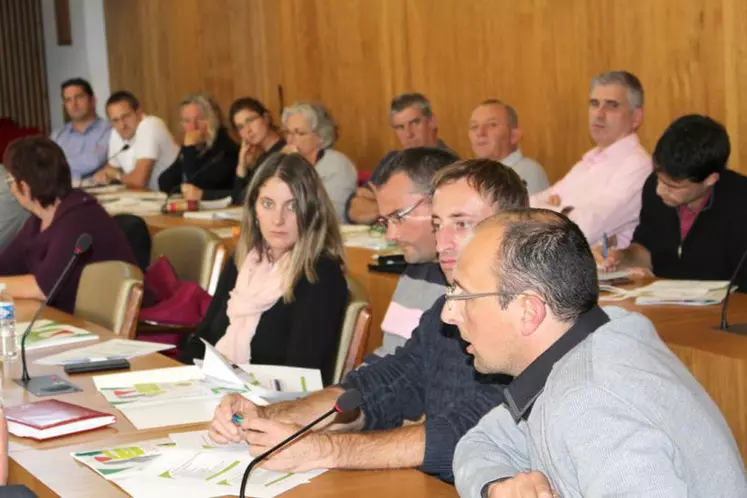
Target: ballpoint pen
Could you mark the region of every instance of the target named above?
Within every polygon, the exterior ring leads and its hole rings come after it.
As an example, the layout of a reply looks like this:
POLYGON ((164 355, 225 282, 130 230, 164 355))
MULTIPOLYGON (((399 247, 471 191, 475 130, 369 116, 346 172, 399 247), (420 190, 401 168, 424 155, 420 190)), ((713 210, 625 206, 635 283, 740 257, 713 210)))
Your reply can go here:
POLYGON ((603 259, 607 260, 608 254, 608 238, 606 233, 602 233, 602 253, 603 259))

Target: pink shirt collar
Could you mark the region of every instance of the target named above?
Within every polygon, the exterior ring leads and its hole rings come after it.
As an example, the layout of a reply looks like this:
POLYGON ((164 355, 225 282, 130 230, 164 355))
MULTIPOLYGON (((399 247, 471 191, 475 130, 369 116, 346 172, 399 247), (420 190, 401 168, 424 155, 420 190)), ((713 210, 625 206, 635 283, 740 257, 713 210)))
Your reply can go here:
POLYGON ((630 150, 640 146, 640 141, 638 136, 635 132, 619 140, 606 148, 596 147, 585 154, 582 159, 583 162, 587 162, 592 164, 607 160, 610 158, 617 156, 624 156, 628 154, 630 150))

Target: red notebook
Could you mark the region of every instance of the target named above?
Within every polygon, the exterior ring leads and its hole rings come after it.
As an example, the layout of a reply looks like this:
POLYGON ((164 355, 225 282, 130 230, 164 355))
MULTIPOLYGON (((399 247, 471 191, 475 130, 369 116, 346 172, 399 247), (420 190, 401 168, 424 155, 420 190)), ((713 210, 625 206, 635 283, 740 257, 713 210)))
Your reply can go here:
POLYGON ((97 411, 55 399, 51 399, 12 407, 5 409, 9 432, 16 436, 33 438, 39 440, 44 440, 65 435, 91 430, 115 423, 116 417, 110 414, 97 411))

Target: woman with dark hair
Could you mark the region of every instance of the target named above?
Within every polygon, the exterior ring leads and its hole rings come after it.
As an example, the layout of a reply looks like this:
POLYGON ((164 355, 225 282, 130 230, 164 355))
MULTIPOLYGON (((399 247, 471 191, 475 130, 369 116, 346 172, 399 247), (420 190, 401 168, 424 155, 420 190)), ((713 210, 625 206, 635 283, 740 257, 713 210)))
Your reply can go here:
POLYGON ((224 124, 219 106, 209 96, 202 94, 194 94, 186 97, 180 104, 180 120, 184 135, 184 140, 177 160, 159 176, 158 182, 160 190, 169 194, 176 193, 179 189, 186 200, 214 199, 220 198, 224 190, 230 189, 234 181, 234 170, 238 155, 238 147, 231 138, 224 124))
POLYGON ((12 297, 45 300, 73 253, 77 239, 83 233, 90 234, 93 242, 91 248, 81 255, 50 305, 69 313, 73 312, 81 272, 88 263, 116 260, 138 265, 125 237, 115 222, 92 196, 72 188, 70 168, 60 147, 48 138, 36 136, 17 139, 8 146, 3 158, 3 163, 8 172, 8 182, 11 191, 21 205, 32 214, 11 243, 0 255, 0 280, 12 297))
POLYGON ((254 173, 244 204, 241 232, 234 260, 227 263, 206 316, 194 335, 189 338, 180 359, 186 363, 205 354, 200 337, 211 343, 233 363, 250 363, 316 368, 320 369, 325 384, 331 383, 344 313, 348 299, 347 285, 343 274, 342 240, 332 204, 315 169, 301 155, 276 153, 270 156, 254 173))

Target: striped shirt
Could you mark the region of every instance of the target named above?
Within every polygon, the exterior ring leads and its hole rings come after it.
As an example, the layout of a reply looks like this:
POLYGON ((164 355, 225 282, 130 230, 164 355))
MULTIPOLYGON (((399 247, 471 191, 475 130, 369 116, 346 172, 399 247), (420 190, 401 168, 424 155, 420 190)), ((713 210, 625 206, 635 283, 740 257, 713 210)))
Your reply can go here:
POLYGON ((407 266, 398 283, 389 306, 382 322, 383 344, 375 353, 380 356, 394 353, 397 347, 401 347, 411 336, 413 331, 418 325, 422 314, 434 304, 437 299, 445 293, 446 282, 440 267, 437 263, 424 263, 420 264, 411 264, 407 266))

